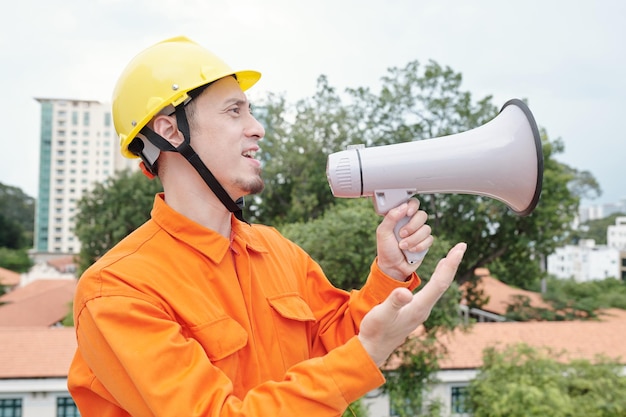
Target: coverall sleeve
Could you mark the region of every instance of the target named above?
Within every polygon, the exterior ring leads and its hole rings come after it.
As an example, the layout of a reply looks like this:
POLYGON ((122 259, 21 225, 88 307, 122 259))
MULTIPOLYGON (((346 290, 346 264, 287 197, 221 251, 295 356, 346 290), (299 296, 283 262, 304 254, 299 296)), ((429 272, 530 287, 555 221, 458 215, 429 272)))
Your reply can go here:
MULTIPOLYGON (((231 382, 221 370, 213 365, 198 342, 183 335, 179 324, 170 317, 163 308, 146 298, 139 298, 126 295, 107 295, 88 300, 77 314, 76 326, 81 358, 97 377, 91 383, 91 390, 136 417, 208 416, 212 417, 257 416, 339 416, 348 405, 384 382, 384 377, 369 357, 355 336, 323 356, 304 361, 290 368, 282 381, 270 381, 253 388, 241 399, 233 395, 231 382)), ((78 395, 76 401, 85 417, 100 416, 96 401, 82 401, 78 395)))
POLYGON ((307 292, 310 296, 308 302, 312 309, 317 320, 317 326, 316 337, 312 340, 313 352, 317 355, 321 355, 345 343, 352 337, 358 333, 362 319, 374 306, 381 303, 395 288, 404 287, 412 291, 419 286, 420 280, 415 272, 404 282, 400 282, 384 274, 375 261, 371 264, 370 273, 365 284, 360 290, 353 290, 348 293, 333 286, 327 279, 319 266, 311 259, 308 274, 309 287, 307 292))

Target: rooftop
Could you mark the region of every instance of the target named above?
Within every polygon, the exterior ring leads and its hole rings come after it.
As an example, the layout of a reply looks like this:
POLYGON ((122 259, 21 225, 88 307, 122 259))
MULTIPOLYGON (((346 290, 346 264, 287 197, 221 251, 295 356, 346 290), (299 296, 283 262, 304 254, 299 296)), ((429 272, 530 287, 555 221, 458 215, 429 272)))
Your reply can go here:
POLYGON ((0 379, 25 378, 43 378, 66 377, 76 346, 74 328, 57 327, 53 328, 41 327, 13 327, 7 328, 0 327, 0 372, 0 379))
POLYGON ((488 298, 487 303, 482 306, 481 309, 490 312, 501 315, 505 315, 507 311, 507 307, 515 302, 517 297, 526 297, 530 300, 530 305, 536 308, 552 308, 543 299, 540 293, 534 292, 512 287, 491 276, 488 269, 484 268, 477 268, 475 274, 480 278, 478 283, 477 290, 482 290, 488 298))
POLYGON ((18 287, 9 293, 0 296, 0 319, 0 326, 7 327, 19 327, 38 326, 49 327, 62 320, 70 311, 70 305, 76 288, 77 280, 73 279, 41 279, 33 282, 22 287, 18 287))
POLYGON ((612 309, 604 312, 600 321, 520 322, 485 322, 472 324, 468 332, 458 329, 447 335, 442 336, 439 340, 445 347, 448 353, 440 363, 441 369, 468 369, 481 367, 483 350, 489 347, 502 349, 509 345, 524 343, 534 347, 547 347, 556 353, 566 352, 563 359, 585 359, 593 361, 599 354, 626 364, 626 310, 612 309))
POLYGON ((19 285, 21 276, 19 273, 0 267, 0 285, 12 287, 19 285))

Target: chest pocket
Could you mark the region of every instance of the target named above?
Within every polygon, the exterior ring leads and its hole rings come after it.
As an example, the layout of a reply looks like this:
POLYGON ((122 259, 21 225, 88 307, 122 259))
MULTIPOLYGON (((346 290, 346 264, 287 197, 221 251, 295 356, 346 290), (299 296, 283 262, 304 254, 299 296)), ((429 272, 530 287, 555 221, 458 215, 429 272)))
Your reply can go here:
POLYGON ((236 359, 231 356, 241 349, 247 344, 248 336, 243 327, 233 319, 227 316, 225 316, 206 324, 189 327, 190 333, 203 347, 208 357, 214 364, 231 357, 231 361, 236 359))
POLYGON ((311 339, 313 331, 313 325, 316 321, 314 314, 308 304, 297 293, 291 293, 274 296, 267 299, 273 311, 272 316, 275 334, 277 339, 285 368, 286 369, 297 363, 310 358, 311 339))

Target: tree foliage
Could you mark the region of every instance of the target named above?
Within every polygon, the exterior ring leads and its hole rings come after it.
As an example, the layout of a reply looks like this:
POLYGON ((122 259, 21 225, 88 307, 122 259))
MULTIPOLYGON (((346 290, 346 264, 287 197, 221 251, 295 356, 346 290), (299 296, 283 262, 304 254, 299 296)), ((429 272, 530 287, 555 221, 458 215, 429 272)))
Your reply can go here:
POLYGON ((16 272, 26 272, 32 265, 32 260, 28 257, 27 249, 31 247, 33 242, 34 228, 34 216, 35 200, 31 197, 27 195, 19 188, 0 183, 0 266, 16 272))
POLYGON ((347 200, 328 209, 324 215, 308 222, 292 223, 284 225, 280 229, 285 236, 297 243, 322 266, 323 270, 327 272, 332 283, 338 287, 349 290, 361 287, 369 272, 369 268, 376 252, 376 241, 374 231, 381 219, 366 201, 360 200, 347 200))
POLYGON ((251 220, 277 226, 289 223, 304 222, 318 218, 334 201, 325 176, 326 158, 328 154, 345 145, 351 123, 347 109, 343 105, 335 89, 329 85, 326 77, 321 76, 317 85, 318 91, 313 97, 300 100, 292 107, 287 104, 284 97, 269 95, 263 106, 264 111, 260 118, 266 127, 266 135, 261 145, 262 150, 260 154, 264 169, 265 191, 255 201, 251 208, 251 220))
POLYGON ((528 297, 517 297, 507 308, 506 318, 516 321, 557 321, 590 320, 598 319, 605 309, 613 308, 626 309, 626 287, 621 280, 611 278, 602 280, 583 282, 577 282, 572 279, 566 280, 549 277, 545 280, 547 289, 542 295, 543 299, 551 306, 546 308, 532 306, 528 297))
POLYGON ((28 255, 27 251, 23 249, 17 250, 0 247, 0 267, 2 267, 12 271, 21 273, 26 272, 33 266, 33 262, 28 255))
POLYGON ((626 309, 626 285, 620 280, 612 278, 601 280, 582 282, 576 282, 574 279, 566 280, 551 278, 547 280, 547 291, 543 296, 545 300, 557 305, 578 306, 579 309, 592 310, 615 308, 626 309))
POLYGON ((621 373, 621 365, 606 358, 597 358, 595 362, 579 359, 566 362, 566 352, 555 353, 547 349, 535 348, 522 344, 508 347, 501 351, 491 347, 484 352, 483 363, 476 378, 469 385, 469 401, 473 417, 616 417, 626 415, 626 378, 621 373))
POLYGON ((32 245, 34 228, 34 214, 35 200, 31 197, 27 195, 19 188, 0 183, 0 247, 11 249, 23 249, 32 245))
MULTIPOLYGON (((278 226, 291 223, 304 223, 316 219, 340 200, 332 197, 325 174, 326 158, 329 153, 344 149, 346 145, 359 143, 374 146, 438 137, 469 130, 485 123, 497 115, 497 109, 490 96, 474 101, 470 93, 461 89, 462 75, 431 61, 424 65, 414 60, 402 68, 390 68, 382 79, 380 91, 374 92, 368 88, 348 89, 343 96, 330 86, 326 77, 319 77, 317 93, 311 98, 299 101, 293 108, 281 96, 269 96, 263 107, 262 121, 267 125, 266 136, 262 143, 266 190, 251 204, 251 216, 253 220, 278 226)), ((598 185, 588 172, 580 172, 556 160, 554 156, 564 150, 562 140, 550 140, 542 128, 544 163, 543 192, 536 210, 528 217, 516 217, 503 203, 488 198, 464 195, 417 195, 429 215, 435 236, 450 242, 467 241, 468 248, 457 278, 459 283, 474 279, 474 269, 486 266, 504 282, 524 288, 531 288, 542 276, 540 262, 567 238, 581 197, 600 193, 598 185)))
POLYGON ((132 173, 127 170, 118 173, 104 182, 98 184, 89 192, 85 194, 77 204, 78 210, 75 233, 81 242, 81 250, 79 256, 79 272, 81 273, 113 246, 143 223, 149 218, 155 193, 162 191, 162 187, 158 179, 150 180, 139 171, 132 173))

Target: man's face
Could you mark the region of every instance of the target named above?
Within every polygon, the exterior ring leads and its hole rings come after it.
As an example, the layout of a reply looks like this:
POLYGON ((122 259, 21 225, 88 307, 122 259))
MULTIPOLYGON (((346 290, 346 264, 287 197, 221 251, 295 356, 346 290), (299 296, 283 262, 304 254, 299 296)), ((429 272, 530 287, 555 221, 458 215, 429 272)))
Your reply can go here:
POLYGON ((188 112, 191 138, 191 145, 216 178, 234 200, 245 195, 262 192, 264 185, 261 175, 261 162, 254 157, 259 148, 258 142, 265 134, 264 128, 251 114, 249 101, 235 79, 229 76, 214 82, 189 104, 194 107, 188 112))

